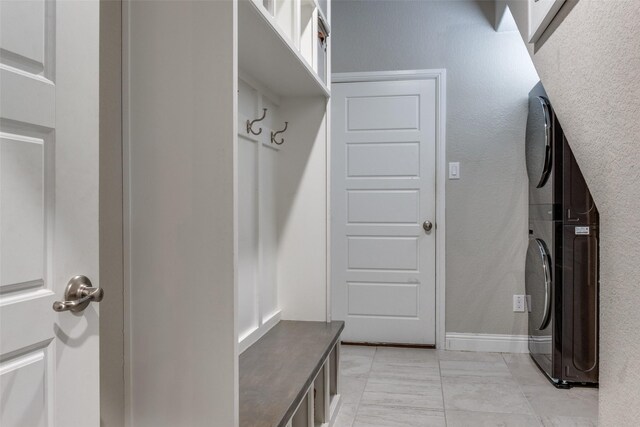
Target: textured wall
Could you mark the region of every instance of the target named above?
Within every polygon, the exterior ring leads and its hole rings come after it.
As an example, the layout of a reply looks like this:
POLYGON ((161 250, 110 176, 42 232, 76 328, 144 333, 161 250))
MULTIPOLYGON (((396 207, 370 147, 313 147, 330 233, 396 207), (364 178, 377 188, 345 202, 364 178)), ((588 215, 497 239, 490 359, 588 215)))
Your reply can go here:
MULTIPOLYGON (((556 30, 544 36, 544 43, 531 50, 537 68, 600 210, 601 220, 601 345, 600 426, 637 426, 640 418, 640 315, 638 308, 640 301, 640 156, 640 85, 638 79, 640 68, 640 2, 635 0, 603 1, 580 0, 568 3, 560 13, 564 20, 551 24, 556 30)), ((519 1, 509 1, 521 29, 524 29, 524 4, 519 1)))
POLYGON ((524 294, 524 261, 527 242, 527 198, 524 141, 528 93, 538 79, 518 32, 496 32, 493 27, 495 16, 492 2, 454 1, 338 1, 333 4, 332 22, 333 52, 332 63, 334 72, 447 68, 447 159, 461 162, 461 180, 447 182, 446 208, 447 230, 447 303, 446 328, 448 332, 526 334, 526 315, 512 312, 512 294, 524 294))

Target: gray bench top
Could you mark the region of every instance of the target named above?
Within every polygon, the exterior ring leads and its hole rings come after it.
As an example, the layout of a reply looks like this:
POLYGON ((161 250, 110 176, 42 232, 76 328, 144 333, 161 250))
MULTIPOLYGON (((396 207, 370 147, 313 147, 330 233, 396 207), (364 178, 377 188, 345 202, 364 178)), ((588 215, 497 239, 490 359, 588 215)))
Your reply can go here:
POLYGON ((241 427, 268 427, 285 426, 304 396, 339 337, 344 327, 344 322, 340 321, 329 322, 281 321, 241 355, 239 359, 239 419, 241 427))

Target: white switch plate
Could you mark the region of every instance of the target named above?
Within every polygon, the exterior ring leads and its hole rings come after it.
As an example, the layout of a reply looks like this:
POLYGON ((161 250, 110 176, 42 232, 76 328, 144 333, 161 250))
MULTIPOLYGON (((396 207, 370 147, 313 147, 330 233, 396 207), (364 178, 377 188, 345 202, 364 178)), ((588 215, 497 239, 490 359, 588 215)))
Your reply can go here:
POLYGON ((449 179, 454 180, 460 179, 460 163, 458 162, 449 162, 449 179))
POLYGON ((525 308, 526 302, 525 295, 513 295, 513 311, 516 312, 525 312, 525 308))

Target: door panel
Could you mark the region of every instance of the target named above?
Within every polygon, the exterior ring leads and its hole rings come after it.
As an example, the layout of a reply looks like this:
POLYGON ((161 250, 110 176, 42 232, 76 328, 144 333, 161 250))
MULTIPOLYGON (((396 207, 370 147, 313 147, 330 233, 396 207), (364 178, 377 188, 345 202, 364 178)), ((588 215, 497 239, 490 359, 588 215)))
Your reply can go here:
POLYGON ((435 131, 436 110, 435 80, 349 83, 334 84, 332 91, 332 278, 332 317, 347 321, 343 339, 348 341, 435 344, 435 229, 426 234, 421 225, 424 220, 433 221, 435 216, 435 131))
POLYGON ((404 129, 418 130, 419 126, 419 105, 420 99, 418 95, 405 95, 401 96, 377 95, 347 97, 347 130, 352 131, 397 130, 404 129))
POLYGON ((357 269, 382 270, 416 270, 418 266, 418 243, 416 238, 412 237, 407 238, 387 237, 361 237, 352 236, 347 237, 348 243, 348 267, 353 270, 357 269))
POLYGON ((1 393, 0 426, 97 426, 99 422, 98 308, 94 303, 82 313, 54 312, 52 306, 54 300, 64 300, 64 289, 71 276, 82 274, 91 278, 94 286, 99 286, 98 261, 98 2, 59 2, 45 0, 41 1, 0 1, 0 208, 0 387, 1 393))
POLYGON ((380 191, 372 190, 350 190, 348 193, 348 202, 347 212, 349 224, 360 223, 402 223, 415 224, 419 219, 419 193, 415 190, 380 191))
POLYGON ((51 381, 50 368, 47 363, 50 357, 48 350, 41 348, 27 354, 13 359, 0 367, 0 393, 3 397, 3 401, 2 425, 16 426, 45 427, 49 425, 50 415, 50 397, 47 392, 47 381, 51 381), (23 402, 24 396, 29 396, 30 400, 27 405, 23 402))
POLYGON ((410 284, 362 283, 348 283, 348 315, 355 315, 399 316, 404 317, 416 317, 418 314, 418 286, 410 284))
POLYGON ((46 216, 45 205, 46 197, 44 185, 45 179, 45 147, 44 139, 15 134, 3 133, 0 137, 0 201, 2 208, 2 253, 7 255, 2 258, 0 286, 0 292, 7 292, 18 287, 34 287, 43 285, 45 259, 45 224, 46 216), (22 227, 12 226, 20 222, 22 227))
POLYGON ((2 7, 2 15, 0 19, 0 35, 2 39, 2 48, 9 53, 21 58, 25 62, 32 62, 23 65, 36 65, 43 69, 45 48, 44 43, 47 40, 45 26, 42 21, 45 19, 45 0, 35 1, 10 2, 2 7), (20 37, 24 34, 29 34, 29 37, 20 37))
POLYGON ((411 143, 388 143, 366 144, 348 144, 347 149, 347 177, 379 177, 383 176, 392 177, 415 177, 419 176, 419 142, 413 142, 411 143))

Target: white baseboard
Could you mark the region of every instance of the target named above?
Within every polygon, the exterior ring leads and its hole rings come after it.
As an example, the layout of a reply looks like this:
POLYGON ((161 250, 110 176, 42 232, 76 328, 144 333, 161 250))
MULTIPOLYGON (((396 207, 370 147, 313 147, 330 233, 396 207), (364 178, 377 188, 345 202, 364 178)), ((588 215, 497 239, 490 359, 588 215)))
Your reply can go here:
POLYGON ((514 353, 528 353, 528 335, 522 335, 481 334, 466 333, 446 333, 446 350, 485 352, 514 353))
POLYGON ((238 350, 240 354, 256 342, 263 336, 281 320, 281 311, 279 310, 270 317, 260 326, 244 336, 240 338, 239 342, 239 346, 238 350))

